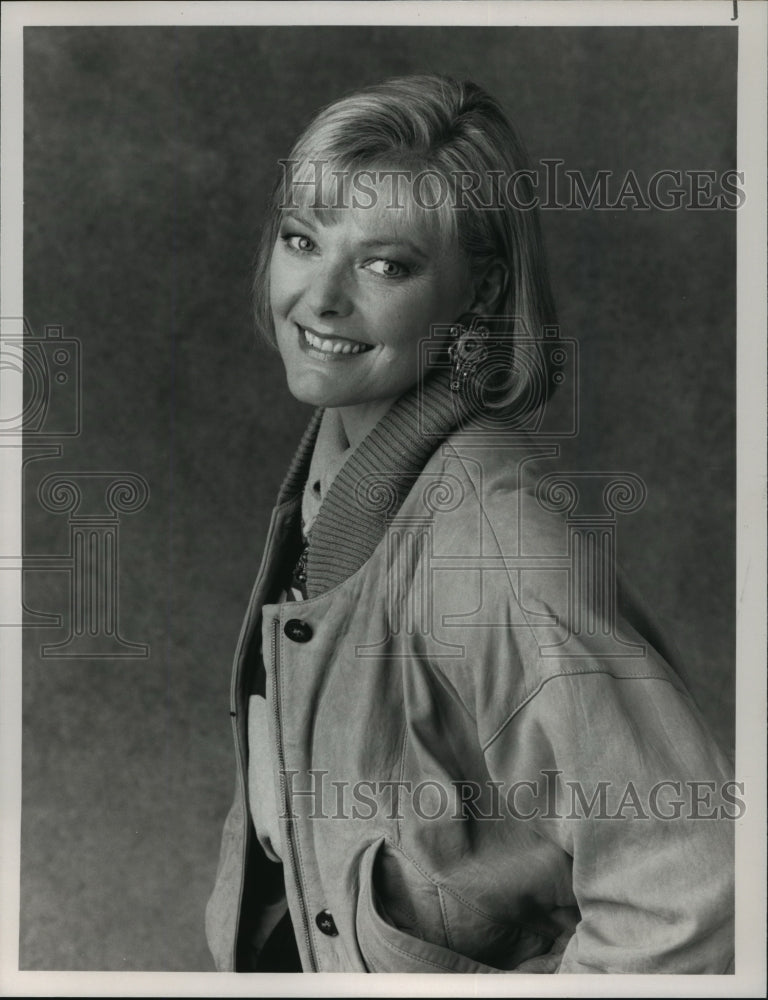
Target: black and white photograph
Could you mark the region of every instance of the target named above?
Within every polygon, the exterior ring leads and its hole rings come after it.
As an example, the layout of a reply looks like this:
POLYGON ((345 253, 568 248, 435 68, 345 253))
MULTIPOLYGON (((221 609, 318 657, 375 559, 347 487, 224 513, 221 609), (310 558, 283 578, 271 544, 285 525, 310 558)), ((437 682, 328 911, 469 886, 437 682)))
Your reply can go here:
POLYGON ((765 756, 766 4, 762 2, 2 4, 2 319, 0 616, 3 789, 0 995, 334 995, 759 996, 765 993, 765 756))

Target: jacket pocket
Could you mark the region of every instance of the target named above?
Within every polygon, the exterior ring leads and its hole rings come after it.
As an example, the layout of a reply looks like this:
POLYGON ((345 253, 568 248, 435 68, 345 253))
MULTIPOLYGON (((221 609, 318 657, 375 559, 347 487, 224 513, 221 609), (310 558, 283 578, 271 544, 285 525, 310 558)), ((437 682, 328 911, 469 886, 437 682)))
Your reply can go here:
POLYGON ((356 916, 356 927, 359 947, 369 972, 491 973, 499 971, 468 958, 440 945, 426 941, 396 927, 382 915, 374 882, 374 875, 377 857, 385 842, 382 838, 368 847, 361 860, 360 887, 356 916))
MULTIPOLYGON (((500 968, 474 959, 450 946, 426 939, 423 926, 407 898, 393 898, 393 888, 399 894, 405 885, 404 878, 394 885, 390 877, 392 852, 383 838, 368 846, 361 860, 359 895, 356 914, 356 929, 360 951, 369 972, 407 972, 503 974, 516 970, 510 967, 500 968), (414 914, 407 923, 400 923, 400 914, 414 914), (382 885, 382 872, 386 879, 386 885, 382 885)), ((425 884, 420 887, 421 894, 435 892, 435 905, 441 909, 440 889, 425 876, 419 875, 425 884)), ((520 948, 517 931, 511 927, 506 929, 509 936, 509 957, 520 948)), ((534 954, 547 951, 552 942, 537 937, 533 950, 534 954)), ((437 933, 433 927, 429 936, 450 940, 448 928, 437 933)), ((529 940, 519 959, 530 958, 532 951, 529 940)), ((489 920, 488 932, 492 926, 498 933, 499 925, 489 920)))

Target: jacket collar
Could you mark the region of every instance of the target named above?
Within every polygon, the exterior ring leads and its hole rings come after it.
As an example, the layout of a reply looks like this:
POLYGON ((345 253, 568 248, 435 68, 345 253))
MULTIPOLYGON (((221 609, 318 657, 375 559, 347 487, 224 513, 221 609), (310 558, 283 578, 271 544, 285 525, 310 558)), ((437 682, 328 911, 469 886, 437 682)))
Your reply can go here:
MULTIPOLYGON (((388 523, 397 512, 427 461, 441 443, 460 422, 461 414, 456 396, 450 391, 447 372, 439 370, 402 396, 387 412, 351 454, 334 479, 323 501, 311 531, 307 562, 307 594, 312 599, 343 582, 366 562, 384 535, 388 523)), ((278 504, 294 499, 304 487, 323 412, 318 408, 311 419, 292 461, 278 496, 278 504)))

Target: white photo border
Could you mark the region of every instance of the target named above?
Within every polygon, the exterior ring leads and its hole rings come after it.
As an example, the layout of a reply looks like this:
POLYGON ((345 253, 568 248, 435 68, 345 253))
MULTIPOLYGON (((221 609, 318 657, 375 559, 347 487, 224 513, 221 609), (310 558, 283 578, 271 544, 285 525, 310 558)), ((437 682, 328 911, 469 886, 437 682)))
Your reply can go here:
MULTIPOLYGON (((397 975, 319 974, 314 976, 196 973, 45 972, 19 971, 19 868, 21 801, 21 630, 0 627, 1 880, 0 885, 0 995, 37 996, 358 996, 506 996, 764 996, 766 987, 765 943, 766 827, 766 509, 766 51, 768 4, 763 0, 735 3, 725 0, 670 2, 523 0, 479 3, 397 0, 393 2, 101 3, 3 2, 2 7, 2 82, 0 227, 0 316, 23 316, 22 279, 23 213, 23 29, 25 25, 190 25, 321 24, 587 26, 596 25, 734 25, 738 31, 738 117, 737 168, 744 172, 749 208, 737 217, 737 620, 736 745, 737 778, 745 783, 748 808, 736 827, 736 973, 732 976, 559 976, 485 977, 480 985, 474 977, 397 975)), ((21 447, 0 448, 0 553, 21 552, 21 447)), ((0 363, 0 409, 21 411, 22 379, 0 363)), ((21 572, 0 572, 0 608, 21 607, 21 572)))

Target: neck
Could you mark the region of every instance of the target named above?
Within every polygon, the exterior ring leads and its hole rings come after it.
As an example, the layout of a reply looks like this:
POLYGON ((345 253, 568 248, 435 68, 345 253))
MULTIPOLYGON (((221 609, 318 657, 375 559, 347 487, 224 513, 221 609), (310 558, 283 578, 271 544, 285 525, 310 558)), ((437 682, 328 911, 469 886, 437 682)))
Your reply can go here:
POLYGON ((348 442, 353 450, 362 441, 390 408, 395 401, 395 397, 373 401, 337 408, 348 442))

